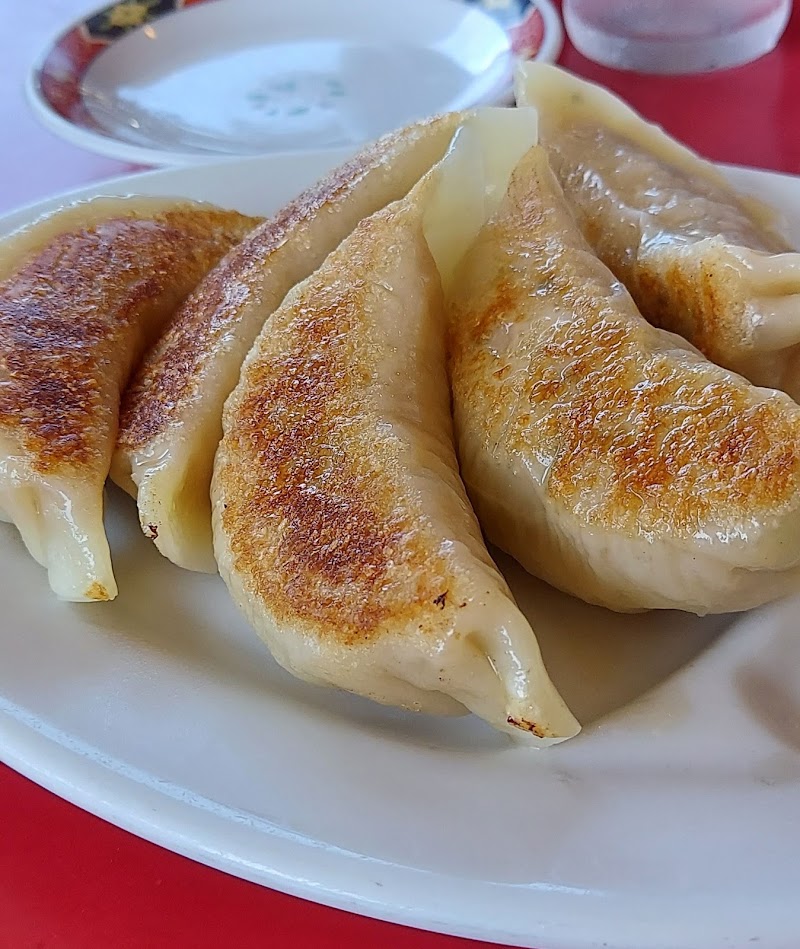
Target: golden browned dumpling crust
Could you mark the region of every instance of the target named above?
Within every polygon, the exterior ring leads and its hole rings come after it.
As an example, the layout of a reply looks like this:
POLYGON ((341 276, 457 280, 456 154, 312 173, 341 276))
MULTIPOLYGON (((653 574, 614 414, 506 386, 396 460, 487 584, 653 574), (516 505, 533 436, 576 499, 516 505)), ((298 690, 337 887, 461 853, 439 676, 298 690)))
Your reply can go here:
POLYGON ((531 151, 516 169, 504 204, 480 234, 460 269, 450 313, 450 362, 462 472, 488 536, 537 575, 589 601, 621 610, 675 607, 702 613, 747 608, 796 587, 800 574, 800 408, 783 394, 761 389, 707 361, 680 338, 652 327, 643 319, 627 291, 592 253, 571 215, 542 146, 531 151))
POLYGON ((66 208, 7 238, 0 246, 0 453, 4 461, 0 478, 0 514, 16 523, 32 554, 50 569, 51 586, 64 598, 82 600, 110 599, 117 593, 102 524, 102 495, 116 435, 120 393, 146 346, 152 343, 181 302, 211 267, 258 223, 257 219, 203 204, 155 198, 103 198, 66 208))
POLYGON ((528 64, 519 69, 519 99, 539 109, 541 138, 583 234, 601 259, 627 287, 644 316, 655 325, 680 334, 712 360, 747 377, 756 384, 781 389, 800 399, 800 254, 777 229, 778 212, 751 197, 738 193, 720 171, 645 121, 615 96, 558 68, 542 64, 528 64))
POLYGON ((446 151, 460 116, 453 114, 419 122, 380 139, 307 190, 255 230, 220 263, 188 299, 156 346, 147 354, 123 401, 117 446, 111 466, 111 477, 137 499, 141 526, 165 556, 185 568, 214 572, 209 495, 214 454, 221 435, 222 405, 236 384, 241 363, 264 323, 294 285, 312 273, 361 219, 404 195, 446 151))
POLYGON ((484 133, 486 149, 500 152, 490 166, 503 191, 514 163, 531 138, 530 116, 517 115, 518 126, 490 111, 486 124, 470 125, 449 155, 402 200, 362 221, 314 274, 297 286, 269 319, 243 365, 240 380, 226 404, 212 487, 215 550, 221 574, 235 600, 281 664, 303 679, 347 689, 385 703, 434 712, 473 710, 500 729, 543 743, 571 736, 578 727, 547 677, 534 634, 488 554, 459 476, 454 449, 446 368, 443 299, 440 275, 425 234, 434 233, 442 259, 449 258, 444 243, 458 244, 465 226, 477 231, 481 220, 456 215, 465 201, 483 209, 486 189, 481 162, 470 163, 484 133), (423 232, 429 216, 438 226, 423 232))

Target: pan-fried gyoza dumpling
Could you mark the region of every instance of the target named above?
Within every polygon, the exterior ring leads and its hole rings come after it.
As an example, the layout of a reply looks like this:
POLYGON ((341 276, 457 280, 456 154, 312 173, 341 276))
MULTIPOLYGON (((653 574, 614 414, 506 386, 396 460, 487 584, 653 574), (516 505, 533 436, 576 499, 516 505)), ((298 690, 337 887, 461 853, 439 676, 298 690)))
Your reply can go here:
POLYGON ((682 338, 647 324, 626 290, 592 252, 573 219, 542 146, 537 146, 517 165, 507 196, 459 266, 448 313, 455 426, 462 476, 488 538, 514 556, 530 572, 587 601, 622 611, 672 607, 701 614, 747 609, 800 586, 800 408, 784 393, 760 388, 707 360, 682 338))
POLYGON ((379 140, 305 192, 257 229, 216 268, 190 298, 152 351, 148 353, 123 402, 119 435, 111 470, 112 479, 137 499, 141 526, 166 557, 185 568, 216 572, 211 536, 210 483, 215 451, 221 437, 222 406, 238 380, 241 363, 264 323, 294 285, 312 273, 361 219, 400 197, 445 153, 459 119, 453 114, 414 124, 379 140))
POLYGON ((215 547, 221 573, 234 598, 283 666, 306 681, 337 686, 388 704, 439 713, 472 710, 502 730, 527 732, 541 743, 572 736, 578 727, 548 679, 533 633, 488 554, 459 477, 453 445, 444 345, 444 318, 440 277, 423 234, 423 214, 429 212, 431 240, 446 271, 474 235, 483 215, 483 175, 477 139, 489 141, 497 159, 491 171, 501 181, 536 134, 530 110, 492 110, 460 132, 452 151, 405 199, 364 220, 313 276, 295 288, 268 322, 243 366, 240 382, 228 401, 212 486, 215 547))
POLYGON ((644 316, 652 323, 682 335, 717 363, 741 373, 757 384, 779 388, 800 399, 800 254, 775 229, 776 213, 754 199, 738 194, 716 168, 648 123, 608 91, 546 64, 527 64, 518 69, 517 101, 537 108, 540 115, 540 138, 586 238, 606 265, 625 283, 644 316))
POLYGON ((117 595, 103 523, 103 492, 116 434, 120 395, 133 366, 184 298, 212 266, 259 221, 196 202, 149 198, 106 198, 80 203, 46 217, 0 242, 0 516, 15 523, 32 555, 48 569, 51 587, 60 597, 74 601, 107 600, 117 595))

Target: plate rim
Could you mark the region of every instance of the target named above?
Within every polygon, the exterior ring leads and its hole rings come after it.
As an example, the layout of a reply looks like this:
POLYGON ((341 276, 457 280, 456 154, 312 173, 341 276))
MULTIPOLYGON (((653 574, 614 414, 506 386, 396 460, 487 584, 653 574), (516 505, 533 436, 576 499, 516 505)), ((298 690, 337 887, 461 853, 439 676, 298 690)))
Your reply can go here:
MULTIPOLYGON (((61 114, 42 88, 42 79, 47 60, 67 38, 80 31, 90 19, 119 5, 121 0, 96 8, 53 32, 35 55, 25 77, 23 89, 26 100, 34 115, 47 129, 71 144, 103 156, 143 166, 170 167, 212 163, 224 158, 251 157, 243 155, 222 156, 164 148, 160 149, 128 143, 101 129, 79 123, 61 114)), ((542 25, 542 39, 532 58, 529 50, 523 49, 522 56, 545 62, 555 62, 563 47, 565 34, 559 13, 551 0, 516 0, 528 4, 528 10, 521 20, 509 27, 501 26, 508 37, 512 56, 516 55, 513 31, 538 17, 542 25)), ((204 5, 218 0, 177 0, 176 7, 160 15, 174 16, 191 7, 204 5)), ((285 156, 329 151, 325 147, 268 152, 264 154, 285 156)), ((448 0, 459 5, 473 7, 486 16, 493 18, 491 11, 475 0, 448 0)), ((493 97, 490 104, 504 102, 512 93, 510 83, 507 89, 493 97)), ((88 62, 76 81, 80 81, 91 63, 102 50, 98 50, 88 62)), ((105 48, 114 44, 121 36, 107 43, 105 48)))
MULTIPOLYGON (((702 949, 731 949, 734 928, 744 935, 752 924, 743 905, 738 907, 740 916, 735 918, 727 905, 727 927, 709 926, 708 908, 702 899, 681 905, 681 914, 669 913, 674 906, 670 899, 639 901, 636 911, 620 897, 615 903, 607 893, 587 891, 560 892, 542 887, 535 895, 536 931, 521 932, 485 924, 476 916, 467 924, 450 910, 431 911, 429 899, 425 912, 409 899, 390 902, 370 898, 365 891, 400 885, 402 890, 414 889, 413 876, 425 877, 458 892, 460 899, 473 880, 454 878, 342 851, 349 865, 343 875, 341 858, 326 871, 327 883, 311 879, 289 866, 313 849, 319 852, 319 843, 297 835, 287 844, 291 852, 269 868, 252 866, 245 858, 234 864, 231 854, 220 847, 192 845, 195 808, 142 783, 133 785, 130 776, 125 776, 85 754, 80 755, 16 718, 0 705, 0 760, 17 772, 71 804, 157 846, 224 873, 317 904, 417 930, 529 949, 702 949), (73 765, 62 773, 30 763, 13 750, 14 731, 34 733, 34 744, 45 743, 57 749, 49 760, 64 758, 73 765), (137 806, 121 814, 109 800, 109 783, 123 790, 112 799, 135 798, 137 806), (382 884, 373 871, 386 866, 395 878, 391 884, 382 884), (594 912, 574 914, 574 900, 593 903, 594 912), (360 877, 358 894, 349 889, 352 877, 360 877), (691 913, 696 926, 688 933, 685 921, 691 913), (159 820, 168 811, 172 819, 164 826, 159 820), (626 927, 620 939, 619 925, 626 927)), ((769 930, 760 918, 757 941, 771 949, 796 949, 797 912, 793 914, 784 903, 769 904, 769 930)), ((275 826, 271 852, 276 853, 284 836, 292 837, 275 826)), ((321 850, 335 850, 323 844, 321 850)))

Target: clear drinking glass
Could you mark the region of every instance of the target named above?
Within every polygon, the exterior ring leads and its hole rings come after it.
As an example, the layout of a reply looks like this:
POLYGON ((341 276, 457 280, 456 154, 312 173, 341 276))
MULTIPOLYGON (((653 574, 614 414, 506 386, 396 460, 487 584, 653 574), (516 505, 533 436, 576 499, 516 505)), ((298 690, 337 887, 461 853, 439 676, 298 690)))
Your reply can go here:
POLYGON ((572 42, 581 53, 598 62, 614 67, 652 73, 700 72, 746 63, 772 50, 785 29, 791 6, 791 0, 564 0, 563 10, 566 29, 572 42))

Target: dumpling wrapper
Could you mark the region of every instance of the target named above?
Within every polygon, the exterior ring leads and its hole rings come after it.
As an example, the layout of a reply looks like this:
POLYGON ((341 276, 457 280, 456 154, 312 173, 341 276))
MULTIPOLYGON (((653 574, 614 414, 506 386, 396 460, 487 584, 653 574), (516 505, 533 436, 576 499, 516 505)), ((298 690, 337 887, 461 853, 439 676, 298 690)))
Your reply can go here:
POLYGON ((442 269, 449 272, 484 218, 480 142, 489 142, 497 158, 494 175, 507 178, 511 167, 535 137, 535 118, 526 110, 490 110, 461 131, 451 152, 405 199, 364 220, 312 277, 294 289, 268 322, 243 366, 241 380, 224 409, 224 436, 217 455, 212 486, 215 548, 221 573, 234 598, 282 666, 306 681, 336 686, 388 704, 437 713, 472 711, 502 730, 526 734, 538 745, 573 736, 579 728, 547 677, 534 634, 488 554, 459 476, 453 445, 444 345, 441 279, 423 233, 424 214, 442 269))
POLYGON ((380 139, 305 192, 259 227, 218 266, 192 295, 145 360, 124 397, 118 439, 111 470, 112 480, 137 499, 141 527, 165 557, 184 568, 216 573, 211 533, 210 486, 214 455, 222 435, 221 419, 224 402, 238 381, 241 364, 268 316, 277 308, 294 285, 312 273, 361 219, 404 195, 445 152, 460 118, 456 113, 417 123, 380 139))
POLYGON ((105 198, 79 203, 50 215, 0 242, 0 516, 15 523, 32 555, 48 569, 51 588, 63 599, 78 601, 109 600, 117 594, 103 522, 103 492, 116 434, 120 394, 137 360, 200 279, 259 219, 176 198, 105 198))
POLYGON ((785 394, 757 387, 707 360, 680 337, 646 323, 626 290, 596 257, 576 225, 542 146, 537 146, 517 166, 505 199, 459 266, 449 306, 449 347, 456 436, 462 475, 487 537, 537 576, 585 601, 621 611, 673 608, 701 614, 745 610, 800 587, 800 408, 785 394))
POLYGON ((800 256, 776 228, 778 214, 755 199, 739 194, 716 168, 647 122, 610 92, 550 65, 531 63, 518 67, 517 102, 537 107, 540 117, 540 138, 586 238, 603 261, 628 288, 644 316, 655 325, 683 335, 713 361, 742 374, 756 384, 779 388, 800 400, 800 256))

